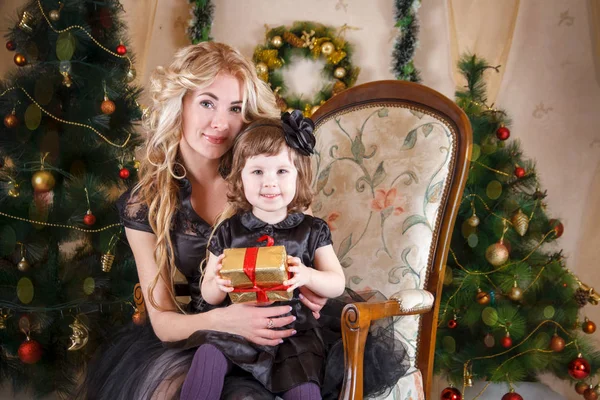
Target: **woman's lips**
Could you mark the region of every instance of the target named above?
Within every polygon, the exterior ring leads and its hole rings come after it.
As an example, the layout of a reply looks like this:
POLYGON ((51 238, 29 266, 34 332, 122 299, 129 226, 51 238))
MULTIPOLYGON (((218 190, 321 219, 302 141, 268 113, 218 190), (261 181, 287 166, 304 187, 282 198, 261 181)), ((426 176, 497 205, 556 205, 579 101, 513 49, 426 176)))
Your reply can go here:
POLYGON ((225 142, 226 141, 226 137, 224 136, 214 136, 203 134, 203 137, 208 141, 213 144, 221 144, 225 142))

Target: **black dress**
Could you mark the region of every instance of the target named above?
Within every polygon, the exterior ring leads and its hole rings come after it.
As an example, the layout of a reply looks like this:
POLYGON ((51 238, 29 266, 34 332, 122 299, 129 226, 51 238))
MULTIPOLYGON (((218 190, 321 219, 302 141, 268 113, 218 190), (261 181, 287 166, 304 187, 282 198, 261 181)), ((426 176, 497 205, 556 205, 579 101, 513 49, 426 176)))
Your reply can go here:
MULTIPOLYGON (((298 332, 277 346, 261 346, 251 343, 243 337, 227 333, 211 331, 198 331, 189 338, 173 345, 182 348, 194 348, 205 343, 214 344, 234 364, 250 374, 272 393, 283 393, 302 383, 313 382, 320 386, 323 384, 327 345, 319 322, 314 317, 309 309, 301 303, 296 290, 291 301, 277 302, 276 305, 290 305, 296 320, 284 329, 294 329, 298 332)), ((301 259, 303 264, 309 267, 314 266, 314 255, 318 248, 332 244, 330 230, 324 220, 301 213, 292 213, 279 223, 271 225, 259 219, 250 211, 232 217, 222 223, 217 229, 209 246, 209 251, 218 257, 227 248, 263 247, 264 243, 259 243, 257 239, 264 235, 272 236, 275 245, 285 246, 287 254, 301 259)), ((229 304, 228 297, 225 303, 229 304)))
MULTIPOLYGON (((343 349, 341 341, 340 322, 341 310, 348 301, 365 301, 362 297, 347 289, 346 294, 338 299, 330 300, 321 311, 321 317, 317 322, 297 299, 297 292, 290 304, 297 317, 293 328, 307 336, 299 335, 288 339, 286 343, 298 343, 298 350, 293 346, 282 346, 286 351, 276 351, 272 348, 263 353, 260 346, 249 346, 245 338, 216 331, 198 331, 186 340, 164 344, 154 333, 150 323, 140 327, 132 324, 118 333, 100 349, 88 368, 85 381, 76 397, 92 400, 115 400, 178 399, 181 387, 198 345, 208 340, 212 343, 238 341, 241 349, 249 351, 246 365, 238 359, 238 364, 226 378, 222 400, 272 400, 276 397, 261 382, 268 384, 268 379, 255 378, 258 370, 269 371, 274 364, 283 361, 286 369, 301 370, 300 364, 312 366, 305 372, 295 372, 291 382, 312 381, 322 384, 323 399, 337 399, 343 376, 343 349), (252 357, 264 357, 267 361, 253 369, 252 357), (298 363, 290 362, 292 356, 298 363)), ((171 231, 176 267, 187 278, 191 299, 186 311, 192 313, 200 313, 216 308, 203 301, 200 292, 200 262, 205 259, 208 239, 212 231, 211 226, 196 214, 191 204, 191 185, 186 178, 180 181, 180 207, 175 214, 171 231)), ((365 351, 365 396, 383 393, 393 386, 409 367, 405 347, 393 337, 392 324, 387 321, 385 328, 378 327, 369 334, 365 351)), ((147 218, 147 208, 127 191, 117 203, 123 224, 128 228, 153 233, 147 218)), ((257 234, 273 230, 275 240, 287 235, 286 225, 318 220, 299 214, 295 214, 276 226, 269 225, 253 217, 247 222, 257 234)), ((328 230, 321 235, 313 235, 307 245, 314 246, 330 241, 328 230)), ((288 250, 290 254, 303 254, 302 260, 305 265, 312 265, 312 259, 303 257, 315 252, 308 249, 302 251, 288 250)), ((232 349, 231 345, 222 345, 221 348, 232 349)), ((278 391, 279 386, 271 386, 278 391)), ((328 228, 321 224, 319 228, 328 228)))

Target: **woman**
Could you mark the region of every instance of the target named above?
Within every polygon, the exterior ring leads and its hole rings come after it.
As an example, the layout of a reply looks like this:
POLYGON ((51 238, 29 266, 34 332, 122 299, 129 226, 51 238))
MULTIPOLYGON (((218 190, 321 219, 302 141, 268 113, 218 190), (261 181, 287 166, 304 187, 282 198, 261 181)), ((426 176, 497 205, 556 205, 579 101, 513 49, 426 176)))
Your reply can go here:
MULTIPOLYGON (((292 329, 278 329, 293 322, 289 306, 260 307, 248 305, 232 305, 225 308, 215 308, 206 304, 200 296, 200 264, 206 255, 206 246, 212 225, 227 203, 227 186, 224 178, 230 166, 230 151, 235 137, 250 122, 258 118, 279 116, 273 93, 257 76, 252 64, 237 51, 224 44, 206 42, 179 50, 168 68, 157 67, 152 77, 150 90, 153 103, 144 122, 149 134, 146 143, 146 156, 141 162, 139 183, 134 190, 123 195, 119 206, 127 237, 133 252, 152 328, 132 328, 118 337, 116 343, 103 351, 98 361, 89 368, 84 397, 91 399, 123 399, 176 398, 195 351, 168 348, 161 343, 183 340, 196 331, 209 329, 240 335, 259 345, 275 345, 293 333, 292 329), (173 278, 178 269, 189 283, 192 301, 183 311, 174 298, 173 278)), ((271 395, 256 384, 241 375, 226 383, 224 398, 271 399, 271 395)), ((304 289, 302 301, 318 317, 325 300, 304 289)))

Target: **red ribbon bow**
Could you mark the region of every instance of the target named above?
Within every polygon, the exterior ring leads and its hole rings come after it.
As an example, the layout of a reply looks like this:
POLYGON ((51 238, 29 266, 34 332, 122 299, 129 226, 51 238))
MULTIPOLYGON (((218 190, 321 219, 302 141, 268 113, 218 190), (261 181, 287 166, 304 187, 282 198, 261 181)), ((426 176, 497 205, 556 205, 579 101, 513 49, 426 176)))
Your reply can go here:
MULTIPOLYGON (((290 286, 281 284, 279 285, 268 287, 261 287, 256 285, 256 262, 259 249, 257 246, 252 248, 247 248, 245 254, 243 268, 244 272, 251 281, 254 287, 250 288, 236 288, 232 291, 237 293, 256 292, 257 300, 258 303, 264 303, 269 301, 267 293, 269 291, 287 290, 290 286)), ((274 245, 274 240, 271 236, 263 235, 256 241, 259 242, 267 241, 266 247, 270 247, 274 245)), ((288 280, 290 277, 288 271, 288 280)))

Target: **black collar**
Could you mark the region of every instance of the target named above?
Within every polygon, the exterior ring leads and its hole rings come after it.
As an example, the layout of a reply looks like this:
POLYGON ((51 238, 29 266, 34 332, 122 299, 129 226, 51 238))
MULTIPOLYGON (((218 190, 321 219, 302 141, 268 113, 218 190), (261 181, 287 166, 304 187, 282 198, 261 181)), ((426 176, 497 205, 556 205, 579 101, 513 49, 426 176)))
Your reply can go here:
MULTIPOLYGON (((240 215, 240 220, 243 226, 250 230, 258 230, 270 224, 261 220, 257 217, 250 211, 244 213, 240 215)), ((294 212, 289 214, 284 220, 278 223, 271 225, 277 229, 288 229, 293 228, 299 225, 304 219, 305 215, 301 213, 294 212)))

